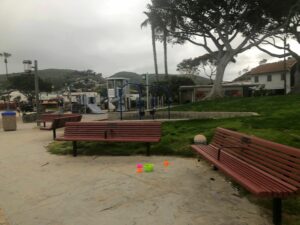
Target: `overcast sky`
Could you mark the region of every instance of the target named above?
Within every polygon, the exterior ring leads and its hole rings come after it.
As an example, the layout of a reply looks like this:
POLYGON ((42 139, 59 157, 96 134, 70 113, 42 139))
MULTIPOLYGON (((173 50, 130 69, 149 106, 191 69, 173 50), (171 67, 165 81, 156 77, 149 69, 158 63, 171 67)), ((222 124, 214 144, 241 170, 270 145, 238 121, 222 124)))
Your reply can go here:
MULTIPOLYGON (((88 68, 102 74, 106 77, 120 71, 128 71, 140 73, 154 73, 150 28, 141 29, 140 25, 145 18, 144 11, 149 0, 49 0, 0 0, 0 52, 8 52, 12 54, 9 60, 9 72, 23 72, 23 59, 38 60, 40 69, 55 68, 84 70, 88 68)), ((231 80, 237 77, 240 70, 256 66, 261 59, 270 57, 254 49, 238 56, 236 64, 232 64, 227 67, 224 80, 231 80)), ((186 44, 182 46, 169 46, 169 67, 170 73, 176 73, 176 66, 182 59, 199 56, 205 53, 201 48, 190 44, 186 44)), ((158 44, 159 73, 163 73, 163 50, 162 45, 158 44)), ((0 74, 6 72, 2 58, 0 64, 0 74)), ((272 59, 268 61, 276 61, 279 59, 272 59)))

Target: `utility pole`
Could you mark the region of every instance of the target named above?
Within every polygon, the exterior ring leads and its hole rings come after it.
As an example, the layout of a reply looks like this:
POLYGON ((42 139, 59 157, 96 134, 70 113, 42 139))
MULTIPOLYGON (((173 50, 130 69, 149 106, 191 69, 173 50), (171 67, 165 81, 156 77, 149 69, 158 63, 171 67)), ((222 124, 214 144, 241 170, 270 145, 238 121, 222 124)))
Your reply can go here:
POLYGON ((38 71, 38 64, 37 60, 34 60, 34 71, 35 87, 35 92, 36 104, 37 118, 39 121, 40 115, 40 111, 39 94, 39 84, 38 80, 39 82, 38 71))
MULTIPOLYGON (((39 120, 40 116, 40 111, 39 94, 39 87, 38 68, 38 64, 37 60, 34 60, 34 66, 32 66, 32 61, 30 60, 23 60, 24 68, 24 70, 25 72, 30 74, 32 71, 33 68, 34 70, 34 75, 35 91, 36 109, 37 120, 39 120)), ((38 121, 38 126, 40 125, 38 121)))
POLYGON ((146 77, 146 83, 147 87, 146 85, 146 91, 147 105, 147 109, 148 111, 150 107, 149 106, 149 75, 147 72, 146 77))

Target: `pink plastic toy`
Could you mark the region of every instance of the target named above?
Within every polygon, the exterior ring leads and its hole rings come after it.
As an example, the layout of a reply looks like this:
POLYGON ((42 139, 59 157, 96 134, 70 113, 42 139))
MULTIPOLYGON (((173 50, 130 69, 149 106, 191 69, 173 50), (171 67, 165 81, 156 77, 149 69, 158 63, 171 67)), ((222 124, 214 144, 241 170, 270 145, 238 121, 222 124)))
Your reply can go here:
POLYGON ((137 164, 136 167, 139 168, 143 168, 143 164, 137 164))

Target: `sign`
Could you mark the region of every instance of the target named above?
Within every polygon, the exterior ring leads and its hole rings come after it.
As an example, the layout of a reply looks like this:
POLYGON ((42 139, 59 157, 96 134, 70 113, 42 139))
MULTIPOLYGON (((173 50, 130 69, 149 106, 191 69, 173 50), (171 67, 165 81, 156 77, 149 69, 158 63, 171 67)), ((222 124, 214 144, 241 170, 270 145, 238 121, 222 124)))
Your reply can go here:
POLYGON ((108 97, 110 98, 114 98, 115 96, 115 89, 108 89, 108 97))

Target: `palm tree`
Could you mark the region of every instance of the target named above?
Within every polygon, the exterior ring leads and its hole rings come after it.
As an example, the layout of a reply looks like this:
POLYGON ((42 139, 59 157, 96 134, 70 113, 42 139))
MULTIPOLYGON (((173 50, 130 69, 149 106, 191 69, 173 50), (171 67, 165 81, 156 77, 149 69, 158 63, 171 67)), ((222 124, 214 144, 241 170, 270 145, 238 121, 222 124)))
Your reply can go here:
MULTIPOLYGON (((141 28, 146 27, 149 25, 151 26, 152 44, 153 50, 154 64, 156 80, 158 81, 158 68, 157 59, 156 42, 156 26, 154 14, 150 12, 144 12, 144 13, 147 17, 147 19, 141 23, 141 28)), ((148 7, 149 9, 149 4, 148 7)))
POLYGON ((163 43, 164 51, 164 58, 165 76, 165 80, 168 80, 169 75, 168 70, 168 35, 168 30, 166 24, 162 21, 160 20, 157 28, 157 32, 161 33, 161 35, 160 39, 163 43))
POLYGON ((8 71, 7 62, 8 64, 7 58, 8 58, 12 55, 10 53, 4 52, 2 53, 0 53, 0 57, 4 57, 4 61, 6 69, 6 77, 8 81, 8 71))

